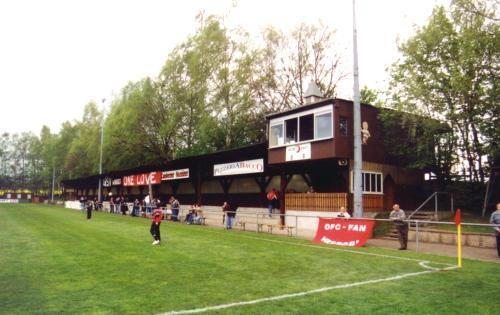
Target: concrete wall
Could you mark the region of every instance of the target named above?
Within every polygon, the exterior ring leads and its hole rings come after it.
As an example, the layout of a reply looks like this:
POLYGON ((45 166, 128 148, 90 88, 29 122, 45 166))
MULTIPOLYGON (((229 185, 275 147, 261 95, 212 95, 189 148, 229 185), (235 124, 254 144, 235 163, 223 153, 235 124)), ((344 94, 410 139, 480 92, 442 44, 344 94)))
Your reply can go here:
MULTIPOLYGON (((418 236, 420 242, 436 243, 447 244, 457 244, 457 235, 455 232, 451 232, 436 230, 419 230, 418 236)), ((494 234, 480 233, 462 233, 462 245, 466 246, 488 248, 496 248, 496 240, 494 234)), ((414 241, 416 240, 416 234, 414 230, 410 230, 408 236, 409 240, 414 241)))

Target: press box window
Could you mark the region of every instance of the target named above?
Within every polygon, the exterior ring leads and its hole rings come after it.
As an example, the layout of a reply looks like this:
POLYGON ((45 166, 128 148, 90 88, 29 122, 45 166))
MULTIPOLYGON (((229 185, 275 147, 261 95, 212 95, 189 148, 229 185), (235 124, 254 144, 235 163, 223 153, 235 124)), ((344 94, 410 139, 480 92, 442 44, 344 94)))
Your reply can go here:
POLYGON ((311 115, 301 116, 299 118, 300 141, 304 141, 311 140, 314 138, 314 116, 312 113, 311 115))
POLYGON ((342 136, 347 136, 347 119, 344 117, 339 117, 339 135, 342 136))
POLYGON ((285 125, 286 139, 285 143, 288 144, 297 142, 298 130, 297 118, 293 118, 285 121, 285 125))
POLYGON ((269 142, 270 140, 270 145, 273 146, 283 145, 283 124, 277 124, 279 125, 275 125, 271 126, 270 135, 269 142))
POLYGON ((319 114, 315 116, 315 134, 314 138, 317 139, 324 138, 328 138, 332 137, 332 112, 327 112, 329 113, 319 114))

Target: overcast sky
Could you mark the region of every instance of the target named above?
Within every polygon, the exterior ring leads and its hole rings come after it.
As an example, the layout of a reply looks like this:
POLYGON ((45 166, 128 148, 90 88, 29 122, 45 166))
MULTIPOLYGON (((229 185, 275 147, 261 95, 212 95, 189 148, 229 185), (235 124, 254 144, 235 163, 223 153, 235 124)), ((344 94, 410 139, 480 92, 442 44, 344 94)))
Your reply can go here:
MULTIPOLYGON (((320 20, 337 30, 336 45, 346 73, 352 73, 352 0, 308 0, 304 1, 252 0, 184 0, 172 1, 162 0, 1 0, 0 8, 0 132, 13 132, 31 131, 39 135, 42 125, 48 125, 53 132, 58 132, 63 121, 81 119, 84 105, 93 99, 99 102, 104 98, 110 101, 128 81, 135 81, 147 76, 155 77, 159 72, 170 51, 196 29, 195 16, 202 9, 208 14, 226 15, 228 27, 241 26, 256 38, 264 27, 271 24, 285 31, 289 30, 301 22, 314 23, 320 20)), ((435 5, 440 4, 448 5, 449 0, 356 0, 357 14, 360 84, 383 90, 388 80, 385 68, 397 58, 397 39, 403 40, 412 34, 414 27, 425 24, 435 5)), ((352 98, 352 76, 340 86, 339 97, 352 98)))

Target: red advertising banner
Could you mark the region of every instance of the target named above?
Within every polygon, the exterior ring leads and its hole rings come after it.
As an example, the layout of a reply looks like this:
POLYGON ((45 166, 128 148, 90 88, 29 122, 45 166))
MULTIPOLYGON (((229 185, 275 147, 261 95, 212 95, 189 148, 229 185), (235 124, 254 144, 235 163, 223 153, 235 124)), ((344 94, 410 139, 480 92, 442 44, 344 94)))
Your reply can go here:
POLYGON ((162 172, 162 180, 169 180, 182 179, 189 178, 189 168, 185 168, 187 169, 182 169, 167 171, 162 172))
POLYGON ((123 186, 143 186, 147 185, 152 184, 152 185, 161 183, 162 176, 162 172, 149 172, 151 173, 146 173, 142 174, 126 176, 123 177, 123 186))
POLYGON ((373 227, 375 222, 374 220, 345 219, 335 218, 331 219, 323 218, 319 218, 318 228, 315 237, 313 241, 317 243, 321 243, 344 246, 355 246, 359 247, 364 245, 368 239, 372 236, 373 227))

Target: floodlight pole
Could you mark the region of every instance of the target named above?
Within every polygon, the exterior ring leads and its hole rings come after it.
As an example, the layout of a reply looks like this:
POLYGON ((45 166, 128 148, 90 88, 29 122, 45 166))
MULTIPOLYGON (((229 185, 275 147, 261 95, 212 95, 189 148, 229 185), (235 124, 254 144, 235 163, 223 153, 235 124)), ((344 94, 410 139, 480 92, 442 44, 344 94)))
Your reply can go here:
POLYGON ((104 105, 105 99, 103 99, 102 102, 103 105, 102 108, 101 128, 100 139, 100 152, 99 171, 99 176, 98 195, 98 201, 101 202, 102 200, 101 188, 102 184, 102 179, 101 177, 102 173, 102 169, 103 149, 103 145, 104 125, 104 105))
POLYGON ((55 165, 53 165, 52 187, 51 200, 52 203, 54 203, 54 197, 55 181, 55 165))
POLYGON ((361 122, 360 103, 359 80, 358 60, 357 43, 357 36, 355 12, 355 0, 351 3, 353 4, 353 67, 354 85, 353 89, 354 99, 353 117, 354 147, 354 156, 353 179, 353 197, 354 209, 353 211, 354 217, 363 217, 362 190, 362 159, 361 136, 361 122))

